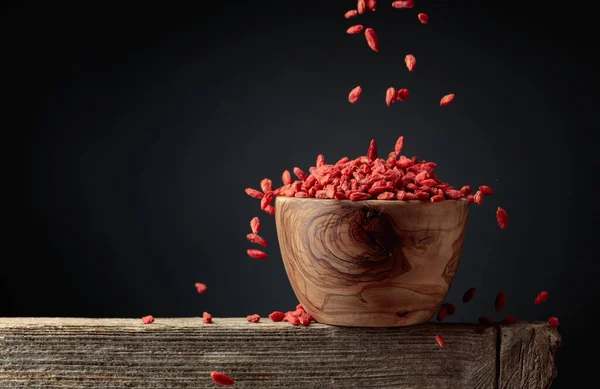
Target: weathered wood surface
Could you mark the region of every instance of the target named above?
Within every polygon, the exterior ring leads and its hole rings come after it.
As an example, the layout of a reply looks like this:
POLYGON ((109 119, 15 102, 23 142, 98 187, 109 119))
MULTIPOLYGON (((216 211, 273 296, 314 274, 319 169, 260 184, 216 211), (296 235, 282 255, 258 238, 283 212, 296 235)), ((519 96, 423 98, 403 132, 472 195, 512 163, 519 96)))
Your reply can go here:
POLYGON ((452 389, 547 388, 555 376, 554 353, 560 342, 558 331, 544 323, 519 323, 509 327, 468 324, 444 324, 430 323, 418 326, 397 328, 368 328, 336 327, 319 324, 295 327, 285 323, 261 322, 255 325, 241 318, 214 319, 214 324, 203 324, 200 318, 172 319, 159 319, 147 326, 135 319, 0 318, 0 388, 213 388, 217 386, 210 378, 211 370, 221 371, 235 379, 237 388, 399 388, 452 389), (442 350, 433 339, 437 333, 445 338, 446 346, 442 350))
POLYGON ((387 327, 421 324, 430 320, 443 302, 458 266, 463 245, 468 213, 467 200, 437 202, 419 201, 338 201, 276 197, 276 224, 279 243, 285 268, 296 296, 305 309, 319 322, 333 325, 387 327))

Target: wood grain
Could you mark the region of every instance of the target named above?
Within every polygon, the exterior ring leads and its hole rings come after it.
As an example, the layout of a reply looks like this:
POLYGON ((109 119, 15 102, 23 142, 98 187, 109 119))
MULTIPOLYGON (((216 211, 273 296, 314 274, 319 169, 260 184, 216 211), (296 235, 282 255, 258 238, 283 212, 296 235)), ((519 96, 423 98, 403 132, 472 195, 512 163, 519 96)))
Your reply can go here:
POLYGON ((386 327, 420 324, 430 320, 443 301, 458 267, 464 239, 468 212, 467 200, 434 203, 419 201, 346 201, 305 199, 278 197, 276 201, 276 226, 282 256, 287 274, 297 298, 308 312, 320 322, 332 325, 386 327))
POLYGON ((554 376, 554 354, 556 347, 548 347, 547 339, 555 346, 560 338, 557 331, 544 324, 526 323, 510 327, 467 324, 430 324, 399 328, 354 328, 312 324, 307 327, 294 327, 286 323, 262 322, 254 325, 241 318, 214 319, 214 324, 203 324, 200 318, 172 319, 157 318, 152 325, 143 325, 139 319, 0 318, 0 388, 32 388, 215 388, 209 373, 214 370, 229 374, 236 382, 234 388, 363 388, 442 389, 447 388, 496 389, 500 381, 507 388, 545 388, 554 376), (446 346, 442 349, 434 342, 436 333, 445 337, 446 346))

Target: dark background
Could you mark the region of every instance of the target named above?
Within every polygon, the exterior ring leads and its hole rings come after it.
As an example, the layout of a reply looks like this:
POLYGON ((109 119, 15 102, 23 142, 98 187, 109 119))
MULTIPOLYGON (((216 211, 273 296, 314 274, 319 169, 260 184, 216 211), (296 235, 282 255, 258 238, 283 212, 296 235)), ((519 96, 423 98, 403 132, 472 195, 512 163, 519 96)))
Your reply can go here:
POLYGON ((237 316, 291 309, 296 303, 279 255, 273 219, 259 209, 258 202, 243 194, 247 186, 257 187, 263 176, 278 181, 282 171, 298 165, 307 171, 321 152, 329 161, 366 154, 370 139, 377 138, 381 154, 387 155, 399 135, 406 136, 405 153, 438 162, 438 175, 453 184, 491 185, 496 193, 471 212, 461 264, 447 299, 458 304, 458 312, 449 321, 474 321, 485 314, 497 320, 508 314, 532 321, 558 315, 564 340, 555 387, 567 387, 586 372, 581 352, 594 348, 598 272, 597 231, 597 151, 591 136, 598 126, 592 119, 594 54, 591 39, 594 27, 585 10, 515 6, 515 2, 483 1, 419 1, 413 10, 395 10, 382 0, 376 12, 348 21, 342 15, 356 4, 356 1, 206 2, 194 9, 161 7, 103 9, 88 4, 79 7, 6 8, 1 12, 5 165, 5 248, 0 267, 0 316, 166 317, 197 316, 208 310, 215 316, 237 316), (248 222, 255 215, 261 216, 270 260, 258 261, 246 257, 248 222), (346 36, 345 29, 357 22, 375 28, 380 38, 380 54, 369 50, 362 36, 346 36), (410 100, 386 108, 383 97, 388 86, 410 88, 410 100), (499 290, 506 290, 509 302, 503 315, 493 312, 493 299, 499 290), (511 223, 505 232, 497 227, 494 211, 499 204, 507 210, 511 223), (365 89, 360 103, 349 105, 346 94, 359 83, 365 89), (464 290, 477 286, 477 298, 467 305, 459 304, 464 290), (409 52, 418 58, 415 73, 406 72, 403 58, 409 52), (551 298, 542 306, 532 305, 537 292, 548 289, 551 298), (456 100, 446 108, 438 107, 441 96, 455 92, 456 100), (208 284, 209 291, 200 297, 192 286, 197 280, 208 284), (431 23, 421 26, 415 14, 427 11, 431 23))

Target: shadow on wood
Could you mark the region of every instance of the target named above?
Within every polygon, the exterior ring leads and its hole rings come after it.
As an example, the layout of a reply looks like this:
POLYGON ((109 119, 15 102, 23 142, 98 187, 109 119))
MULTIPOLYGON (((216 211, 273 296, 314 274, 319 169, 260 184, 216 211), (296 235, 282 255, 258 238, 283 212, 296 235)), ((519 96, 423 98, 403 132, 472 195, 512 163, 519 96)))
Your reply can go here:
POLYGON ((214 324, 203 324, 200 318, 180 319, 157 319, 153 324, 143 325, 140 319, 88 319, 0 318, 0 388, 42 387, 47 388, 215 388, 209 373, 215 369, 235 378, 235 388, 370 388, 479 389, 548 388, 556 374, 554 358, 561 339, 558 331, 544 323, 520 323, 510 326, 489 326, 470 324, 429 324, 399 328, 369 328, 335 327, 316 323, 305 327, 267 321, 254 324, 240 318, 214 319, 214 324), (445 338, 445 348, 440 348, 434 340, 437 333, 445 338))

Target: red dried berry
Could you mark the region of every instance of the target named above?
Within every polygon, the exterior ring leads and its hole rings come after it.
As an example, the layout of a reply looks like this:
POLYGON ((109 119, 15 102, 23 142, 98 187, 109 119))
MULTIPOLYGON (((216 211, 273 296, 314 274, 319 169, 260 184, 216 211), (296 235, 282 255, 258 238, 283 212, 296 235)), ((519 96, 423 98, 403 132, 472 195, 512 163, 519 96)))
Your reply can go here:
POLYGON ((444 348, 445 344, 445 342, 442 336, 438 334, 438 335, 435 336, 436 341, 441 348, 444 348))
POLYGON ((285 170, 282 175, 282 181, 284 185, 291 185, 293 181, 291 175, 291 173, 287 170, 285 170))
POLYGON ((467 185, 464 185, 460 190, 461 193, 465 196, 469 195, 472 191, 472 190, 471 186, 467 185))
POLYGON ((271 191, 268 192, 267 191, 261 200, 261 210, 265 210, 267 206, 271 205, 272 200, 273 202, 274 197, 274 193, 271 191))
POLYGON ((152 324, 154 321, 154 317, 151 315, 146 316, 142 317, 142 320, 143 324, 152 324))
POLYGON ((248 249, 247 252, 248 256, 255 259, 267 259, 268 257, 268 256, 265 252, 258 250, 252 249, 248 249))
POLYGON ((358 15, 358 11, 356 10, 350 10, 345 13, 345 18, 348 19, 355 17, 358 15))
POLYGON ((392 3, 392 7, 398 9, 413 8, 414 6, 414 0, 397 0, 399 1, 395 1, 392 3))
POLYGON ((304 310, 303 305, 299 303, 298 305, 297 303, 296 310, 304 310))
POLYGON ((386 94, 386 104, 388 107, 392 105, 395 101, 396 97, 396 92, 395 88, 391 87, 387 89, 386 94))
POLYGON ((205 284, 198 282, 197 281, 194 285, 196 289, 198 294, 202 294, 206 292, 208 288, 207 287, 205 284))
POLYGON ((557 317, 549 317, 548 322, 548 324, 552 327, 558 327, 559 325, 559 321, 557 317))
POLYGON ((492 323, 492 320, 489 318, 485 317, 481 317, 478 319, 480 324, 488 324, 488 325, 492 323))
POLYGON ((541 291, 536 297, 534 301, 534 304, 541 304, 548 300, 549 295, 547 291, 541 291))
POLYGON ((257 199, 262 199, 264 195, 260 191, 250 188, 246 188, 245 191, 250 197, 257 199))
POLYGON ((400 157, 404 144, 404 137, 402 136, 400 136, 396 142, 394 151, 397 157, 400 157))
POLYGON ((361 86, 357 86, 349 93, 348 100, 351 104, 354 104, 359 101, 360 98, 362 93, 362 88, 361 86))
POLYGON ((442 305, 438 311, 437 316, 437 320, 439 321, 443 321, 447 315, 448 314, 448 310, 447 306, 443 305, 442 305))
POLYGON ((445 201, 445 198, 443 194, 439 194, 431 197, 430 200, 432 202, 441 202, 445 201))
POLYGON ((378 52, 379 50, 378 42, 378 38, 375 32, 372 28, 367 28, 365 31, 365 37, 367 41, 368 45, 373 51, 378 52))
POLYGON ((353 26, 352 26, 347 29, 347 34, 352 34, 350 35, 358 34, 362 33, 364 30, 364 26, 362 25, 355 25, 353 26))
POLYGON ((464 293, 463 298, 463 303, 467 303, 472 300, 475 296, 476 292, 476 288, 470 288, 464 293))
POLYGON ((269 205, 263 210, 267 213, 272 216, 276 215, 275 214, 275 208, 271 205, 269 205))
POLYGON ((428 16, 426 13, 419 13, 418 16, 419 21, 423 24, 428 24, 429 17, 428 16))
POLYGON ((481 205, 483 200, 483 196, 481 192, 482 191, 477 191, 474 196, 473 198, 473 202, 476 204, 481 205))
POLYGON ((267 247, 267 241, 258 235, 253 233, 249 234, 247 234, 247 239, 252 243, 258 244, 264 247, 267 247))
POLYGON ((479 190, 485 195, 489 195, 488 196, 493 194, 493 190, 488 186, 482 185, 483 186, 479 186, 479 190))
POLYGON ((375 161, 377 158, 378 153, 377 150, 377 145, 375 139, 371 140, 369 148, 367 153, 367 157, 372 161, 375 161))
POLYGON ((449 105, 454 99, 455 98, 455 94, 447 94, 449 95, 445 95, 440 101, 440 106, 444 107, 445 106, 449 105))
POLYGON ((445 303, 446 306, 448 310, 448 314, 450 315, 454 315, 456 312, 456 308, 453 304, 449 303, 445 303))
POLYGON ((252 233, 257 234, 260 232, 261 227, 261 223, 259 218, 258 217, 254 217, 250 222, 250 225, 252 233))
POLYGON ((228 376, 222 373, 215 371, 214 371, 210 373, 211 375, 212 380, 216 383, 223 386, 230 386, 234 384, 234 380, 228 376))
POLYGON ((503 291, 501 291, 497 296, 495 300, 495 310, 499 312, 503 310, 505 306, 506 302, 506 293, 503 291))
POLYGON ((508 217, 506 212, 503 208, 499 207, 498 208, 496 212, 496 216, 498 224, 501 229, 506 229, 508 224, 508 217))
POLYGON ((403 88, 399 90, 398 90, 396 98, 399 101, 406 101, 408 98, 410 93, 408 89, 404 88, 403 88))
POLYGON ((301 315, 298 319, 299 323, 304 326, 308 326, 310 323, 310 321, 308 317, 304 315, 301 315))
POLYGON ((366 7, 371 11, 376 11, 376 0, 366 0, 366 7))
POLYGON ((273 190, 272 182, 270 179, 266 178, 264 178, 261 182, 260 184, 261 190, 265 193, 269 192, 273 190))
POLYGON ((467 198, 468 203, 474 203, 475 199, 474 201, 475 197, 472 195, 468 195, 467 198))
POLYGON ((502 322, 503 324, 510 325, 515 324, 518 320, 514 317, 512 316, 508 316, 504 318, 502 322))
POLYGON ((414 55, 410 54, 407 54, 405 58, 405 62, 408 70, 410 71, 408 72, 413 72, 414 69, 416 65, 416 59, 414 55))
POLYGON ((258 314, 255 314, 247 316, 247 321, 251 323, 258 323, 260 320, 260 316, 258 314))
POLYGON ((357 201, 370 199, 372 197, 370 194, 358 192, 356 192, 351 194, 350 193, 349 199, 352 201, 357 201))
POLYGON ((396 198, 396 194, 388 191, 387 191, 377 195, 377 199, 380 200, 391 200, 396 198))
POLYGON ((276 311, 269 314, 269 318, 274 322, 280 322, 284 319, 285 315, 284 313, 279 311, 276 311))
POLYGON ((207 312, 203 312, 203 316, 202 319, 203 323, 207 324, 211 324, 213 319, 211 314, 207 312))
POLYGON ((358 0, 357 4, 357 8, 358 14, 364 14, 364 13, 366 9, 366 5, 365 0, 358 0))

